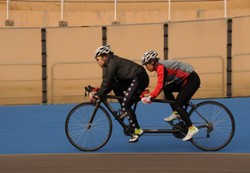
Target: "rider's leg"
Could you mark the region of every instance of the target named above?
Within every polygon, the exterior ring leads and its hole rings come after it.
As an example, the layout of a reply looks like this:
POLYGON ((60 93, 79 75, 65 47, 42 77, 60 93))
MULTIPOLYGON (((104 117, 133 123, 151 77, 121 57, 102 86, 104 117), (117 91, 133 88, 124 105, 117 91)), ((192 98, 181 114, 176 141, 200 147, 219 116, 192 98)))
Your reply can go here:
MULTIPOLYGON (((177 84, 173 82, 169 84, 168 84, 165 86, 163 92, 164 90, 164 94, 167 100, 171 100, 174 101, 176 100, 173 94, 173 92, 179 92, 181 88, 181 87, 182 86, 177 84)), ((172 104, 170 104, 171 107, 173 111, 171 115, 163 119, 168 122, 169 121, 175 120, 178 116, 179 118, 179 115, 177 111, 176 110, 175 106, 172 104)))
MULTIPOLYGON (((126 91, 128 89, 129 85, 132 81, 130 80, 124 80, 126 81, 122 81, 118 82, 118 81, 113 83, 113 86, 112 86, 114 94, 117 96, 125 97, 124 96, 124 91, 126 91)), ((122 103, 122 99, 120 99, 118 100, 121 105, 122 103)))
POLYGON ((136 78, 135 77, 125 93, 124 97, 121 104, 122 108, 122 110, 128 118, 129 123, 133 133, 135 129, 139 129, 140 128, 135 114, 131 107, 133 103, 133 96, 136 91, 137 91, 138 83, 138 79, 136 78))
POLYGON ((134 133, 132 137, 129 141, 132 142, 136 142, 138 139, 141 134, 142 136, 143 131, 140 127, 135 113, 132 109, 131 106, 134 104, 135 100, 134 96, 138 93, 138 90, 144 90, 147 86, 149 82, 148 76, 143 74, 142 75, 136 76, 133 80, 125 94, 124 98, 122 102, 122 109, 127 115, 131 128, 133 132, 134 133))
POLYGON ((188 114, 184 108, 184 106, 192 97, 198 89, 200 85, 200 79, 196 72, 192 72, 189 77, 186 83, 182 88, 176 98, 175 106, 177 111, 183 120, 189 128, 187 135, 185 136, 183 140, 186 141, 192 138, 194 134, 196 134, 198 131, 199 130, 195 127, 193 125, 188 115, 188 114))

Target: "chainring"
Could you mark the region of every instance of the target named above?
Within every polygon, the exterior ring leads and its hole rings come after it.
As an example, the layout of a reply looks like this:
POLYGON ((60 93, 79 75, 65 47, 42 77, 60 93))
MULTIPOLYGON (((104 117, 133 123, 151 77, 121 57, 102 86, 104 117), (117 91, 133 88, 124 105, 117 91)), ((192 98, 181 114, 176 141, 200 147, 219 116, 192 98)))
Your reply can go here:
POLYGON ((123 133, 127 136, 131 136, 131 133, 132 135, 131 129, 129 125, 126 126, 128 127, 123 129, 123 133))
POLYGON ((173 130, 179 130, 179 132, 174 132, 173 135, 177 138, 182 138, 187 134, 188 130, 188 129, 184 122, 180 122, 178 123, 173 126, 173 130))

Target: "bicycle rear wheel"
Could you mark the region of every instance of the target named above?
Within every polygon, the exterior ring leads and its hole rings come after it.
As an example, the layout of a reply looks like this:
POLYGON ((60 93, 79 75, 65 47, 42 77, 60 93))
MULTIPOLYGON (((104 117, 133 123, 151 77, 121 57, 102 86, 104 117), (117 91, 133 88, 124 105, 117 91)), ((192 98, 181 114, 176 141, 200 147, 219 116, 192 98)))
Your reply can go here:
POLYGON ((191 120, 195 126, 199 128, 199 132, 191 139, 192 144, 202 150, 207 151, 216 151, 221 149, 228 145, 231 140, 232 140, 235 130, 235 122, 232 114, 225 106, 220 103, 213 101, 205 101, 198 104, 192 109, 191 110, 189 114, 191 120))
POLYGON ((98 107, 93 119, 92 123, 89 123, 93 113, 96 108, 92 103, 81 103, 73 108, 69 113, 66 120, 65 125, 65 129, 67 137, 73 146, 83 151, 94 151, 99 149, 105 145, 108 141, 110 138, 112 131, 112 122, 110 117, 106 110, 102 107, 98 107))

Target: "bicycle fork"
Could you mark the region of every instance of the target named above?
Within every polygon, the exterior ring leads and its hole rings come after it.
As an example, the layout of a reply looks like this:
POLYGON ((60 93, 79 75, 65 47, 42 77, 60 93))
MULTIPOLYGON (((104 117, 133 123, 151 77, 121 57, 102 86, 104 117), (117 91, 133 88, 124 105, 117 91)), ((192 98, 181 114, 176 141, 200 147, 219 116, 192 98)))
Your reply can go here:
POLYGON ((88 123, 86 127, 88 129, 90 129, 95 116, 98 109, 100 105, 100 104, 98 101, 95 105, 95 108, 92 114, 88 123))

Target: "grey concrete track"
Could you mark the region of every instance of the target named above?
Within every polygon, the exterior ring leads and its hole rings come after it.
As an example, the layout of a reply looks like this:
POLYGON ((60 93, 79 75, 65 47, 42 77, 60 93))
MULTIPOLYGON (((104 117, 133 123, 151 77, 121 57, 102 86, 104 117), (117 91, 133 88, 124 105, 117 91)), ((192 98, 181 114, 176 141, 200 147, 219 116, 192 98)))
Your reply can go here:
POLYGON ((133 172, 138 173, 183 173, 212 173, 210 172, 219 173, 250 173, 250 154, 233 154, 197 153, 157 153, 159 154, 151 153, 118 153, 106 154, 84 153, 82 154, 53 154, 31 155, 0 155, 0 173, 50 173, 48 172, 57 173, 123 173, 129 173, 133 172))

